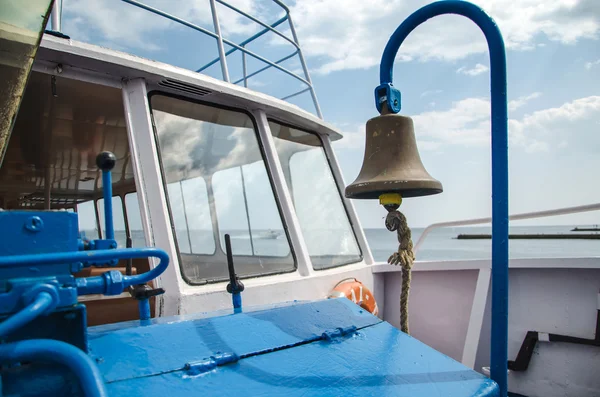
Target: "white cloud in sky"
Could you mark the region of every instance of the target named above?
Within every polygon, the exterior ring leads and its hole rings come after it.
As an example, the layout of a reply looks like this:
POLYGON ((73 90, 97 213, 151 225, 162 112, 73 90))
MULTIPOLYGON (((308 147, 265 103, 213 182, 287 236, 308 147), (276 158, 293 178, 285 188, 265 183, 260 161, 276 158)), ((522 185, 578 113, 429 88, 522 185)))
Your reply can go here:
MULTIPOLYGON (((316 65, 315 72, 325 74, 338 70, 367 68, 378 64, 385 44, 393 31, 410 14, 430 1, 420 0, 346 0, 342 6, 335 0, 298 1, 291 8, 301 43, 306 55, 313 58, 311 64, 316 65)), ((597 38, 600 30, 600 2, 596 0, 482 0, 477 3, 496 20, 503 34, 507 48, 517 50, 530 50, 535 48, 537 39, 542 36, 566 44, 573 44, 583 38, 597 38)), ((458 16, 441 16, 426 22, 415 30, 402 46, 399 55, 401 60, 414 60, 424 61, 433 59, 455 61, 470 55, 488 51, 482 34, 472 22, 458 16)))
POLYGON ((509 101, 508 106, 509 111, 513 111, 523 106, 533 99, 539 98, 542 94, 538 92, 535 92, 529 95, 520 97, 514 100, 509 101))
POLYGON ((444 91, 440 90, 429 90, 421 93, 420 96, 422 98, 429 96, 438 95, 436 94, 440 94, 444 91))
POLYGON ((476 76, 486 72, 490 69, 489 68, 483 64, 477 63, 474 67, 470 68, 463 66, 456 70, 456 73, 471 76, 476 76))
MULTIPOLYGON (((155 51, 161 49, 149 39, 152 34, 159 33, 171 29, 189 29, 180 24, 155 15, 138 7, 117 1, 95 0, 66 0, 63 6, 63 13, 70 23, 69 34, 78 40, 88 41, 91 32, 95 31, 101 35, 106 43, 110 43, 112 47, 131 46, 155 51)), ((210 30, 214 30, 212 17, 208 1, 202 0, 145 0, 144 4, 210 30)), ((224 36, 242 34, 249 36, 259 29, 259 25, 225 7, 218 5, 218 13, 222 32, 224 36)), ((255 0, 227 0, 230 4, 243 11, 253 14, 259 14, 259 2, 255 0)))
MULTIPOLYGON (((597 124, 592 122, 600 117, 600 96, 589 96, 565 103, 560 106, 536 111, 519 118, 509 119, 509 142, 511 147, 529 152, 546 151, 565 148, 570 140, 578 140, 577 136, 589 138, 596 135, 597 124)), ((456 102, 448 109, 423 112, 412 117, 414 122, 420 150, 436 150, 445 145, 477 146, 490 145, 490 101, 482 98, 467 98, 456 102)), ((363 125, 352 129, 347 128, 343 140, 333 143, 338 149, 364 149, 365 134, 363 125)), ((538 92, 510 101, 509 108, 513 110, 540 96, 538 92)))
MULTIPOLYGON (((347 0, 340 4, 338 0, 298 1, 288 3, 304 51, 316 73, 327 74, 337 70, 369 68, 378 64, 385 44, 393 31, 409 14, 426 4, 429 0, 347 0)), ((572 44, 583 38, 597 38, 600 30, 600 0, 481 0, 477 3, 494 18, 502 30, 507 47, 516 50, 531 50, 537 46, 536 40, 541 37, 567 44, 572 44)), ((151 50, 161 49, 148 37, 173 29, 188 29, 174 22, 153 15, 132 5, 96 0, 65 1, 64 12, 70 23, 70 33, 79 39, 87 39, 93 31, 115 46, 134 46, 151 50)), ((425 61, 433 59, 451 61, 463 59, 468 55, 487 52, 487 46, 481 32, 471 21, 459 16, 442 16, 426 22, 412 33, 401 48, 398 59, 425 61)), ((206 0, 148 0, 144 3, 213 31, 210 9, 206 0)), ((218 3, 219 18, 224 36, 241 35, 249 36, 260 29, 259 25, 218 3)), ((267 21, 275 21, 280 10, 269 9, 263 0, 230 0, 231 5, 267 21)), ((271 44, 286 43, 272 34, 271 44)), ((482 73, 484 65, 477 65, 472 74, 482 73)), ((289 35, 283 24, 278 28, 289 35)))
POLYGON ((589 70, 596 66, 600 65, 600 59, 599 59, 595 61, 590 61, 585 63, 585 69, 589 70))

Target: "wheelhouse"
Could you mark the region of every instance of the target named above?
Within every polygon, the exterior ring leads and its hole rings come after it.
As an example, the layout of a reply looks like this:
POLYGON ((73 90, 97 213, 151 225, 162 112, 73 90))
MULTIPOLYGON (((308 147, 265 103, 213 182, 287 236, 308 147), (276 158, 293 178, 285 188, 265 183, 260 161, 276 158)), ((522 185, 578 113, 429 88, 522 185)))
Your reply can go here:
MULTIPOLYGON (((79 214, 80 230, 90 239, 104 236, 103 181, 94 160, 96 154, 107 149, 118 157, 113 174, 113 198, 115 237, 120 247, 152 245, 165 249, 174 263, 157 283, 168 291, 152 305, 155 316, 229 307, 229 299, 225 287, 227 276, 224 236, 230 234, 236 270, 247 286, 246 299, 258 303, 264 301, 254 287, 279 284, 269 301, 315 298, 315 294, 325 296, 340 274, 364 270, 365 283, 372 286, 372 274, 365 268, 373 261, 353 207, 340 191, 344 184, 330 144, 341 136, 322 120, 286 102, 175 67, 60 38, 44 36, 0 173, 0 202, 5 209, 45 209, 75 211, 79 214), (285 283, 293 283, 294 288, 285 288, 285 283)), ((125 293, 116 298, 87 297, 91 325, 136 318, 135 302, 125 293)), ((153 265, 146 260, 137 260, 119 263, 120 270, 130 266, 141 273, 153 265)))

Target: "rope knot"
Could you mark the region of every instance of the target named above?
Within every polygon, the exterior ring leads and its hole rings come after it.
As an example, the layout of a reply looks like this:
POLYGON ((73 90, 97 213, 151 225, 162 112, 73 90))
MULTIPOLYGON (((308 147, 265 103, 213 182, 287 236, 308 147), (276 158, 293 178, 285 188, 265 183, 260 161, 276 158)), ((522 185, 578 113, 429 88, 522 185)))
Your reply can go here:
POLYGON ((406 217, 396 208, 388 208, 388 214, 385 221, 386 228, 390 231, 396 231, 399 244, 398 251, 393 253, 388 259, 388 263, 394 265, 398 265, 402 267, 401 313, 401 330, 406 333, 409 333, 408 322, 408 299, 411 277, 411 271, 415 257, 414 255, 411 231, 408 226, 406 217))

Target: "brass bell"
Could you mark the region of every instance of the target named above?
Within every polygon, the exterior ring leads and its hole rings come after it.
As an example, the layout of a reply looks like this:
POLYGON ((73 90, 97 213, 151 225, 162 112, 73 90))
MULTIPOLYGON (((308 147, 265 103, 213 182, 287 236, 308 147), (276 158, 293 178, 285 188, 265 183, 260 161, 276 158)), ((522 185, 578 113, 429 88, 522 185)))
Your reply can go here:
POLYGON ((395 114, 384 114, 368 120, 366 127, 366 143, 364 161, 360 172, 356 180, 345 189, 346 198, 359 199, 378 199, 382 194, 397 193, 403 198, 437 194, 443 191, 442 184, 431 176, 424 168, 417 148, 412 118, 395 114))

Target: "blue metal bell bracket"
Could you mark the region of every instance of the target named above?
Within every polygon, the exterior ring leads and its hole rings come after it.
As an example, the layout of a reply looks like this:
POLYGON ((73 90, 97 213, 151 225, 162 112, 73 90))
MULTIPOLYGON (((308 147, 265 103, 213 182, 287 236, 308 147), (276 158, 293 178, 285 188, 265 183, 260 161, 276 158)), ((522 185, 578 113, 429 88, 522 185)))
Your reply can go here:
POLYGON ((434 17, 447 14, 461 15, 473 21, 482 31, 486 39, 490 56, 491 109, 492 195, 492 260, 491 349, 490 353, 491 367, 491 378, 498 383, 501 397, 507 396, 507 371, 508 367, 507 352, 508 330, 508 265, 509 259, 508 238, 508 123, 507 80, 506 55, 503 37, 495 21, 481 8, 467 1, 459 0, 441 0, 424 6, 407 17, 392 34, 383 52, 380 64, 380 84, 375 91, 377 111, 382 112, 382 103, 387 102, 389 112, 397 113, 400 109, 400 93, 392 86, 394 61, 400 47, 409 34, 421 24, 434 17), (393 102, 398 99, 398 106, 393 102))

